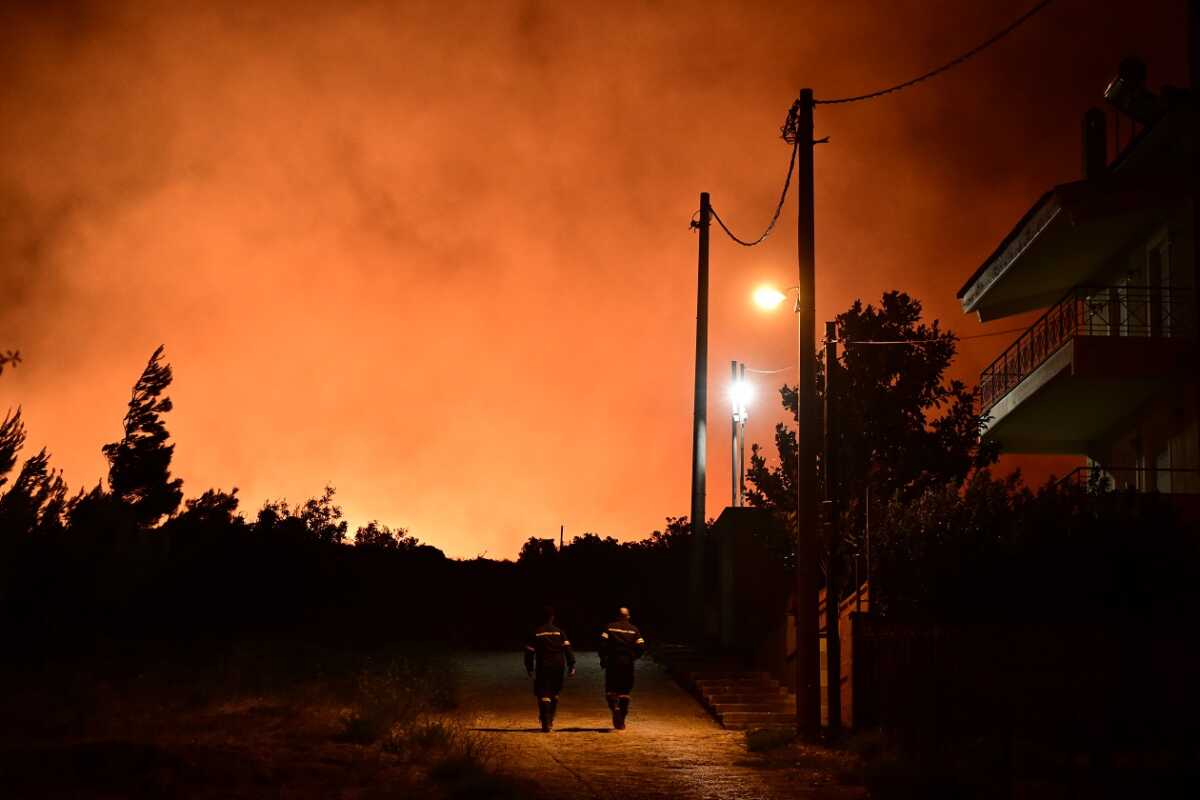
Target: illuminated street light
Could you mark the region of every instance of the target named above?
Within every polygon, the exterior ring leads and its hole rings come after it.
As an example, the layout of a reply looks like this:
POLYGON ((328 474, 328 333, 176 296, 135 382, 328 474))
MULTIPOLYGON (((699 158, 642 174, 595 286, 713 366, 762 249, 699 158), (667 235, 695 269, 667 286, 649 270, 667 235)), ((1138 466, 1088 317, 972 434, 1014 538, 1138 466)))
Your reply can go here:
POLYGON ((747 406, 754 396, 753 385, 744 378, 744 365, 740 376, 729 387, 729 398, 731 403, 733 418, 738 421, 743 422, 747 419, 747 406))
POLYGON ((765 310, 772 310, 786 299, 786 294, 771 286, 764 285, 756 289, 753 293, 753 300, 759 307, 765 310))
POLYGON ((737 508, 743 506, 745 463, 745 424, 748 418, 747 406, 753 397, 753 386, 745 379, 745 365, 734 361, 730 363, 732 379, 729 389, 729 396, 731 407, 732 438, 731 443, 731 466, 732 482, 731 495, 732 499, 731 506, 737 508))

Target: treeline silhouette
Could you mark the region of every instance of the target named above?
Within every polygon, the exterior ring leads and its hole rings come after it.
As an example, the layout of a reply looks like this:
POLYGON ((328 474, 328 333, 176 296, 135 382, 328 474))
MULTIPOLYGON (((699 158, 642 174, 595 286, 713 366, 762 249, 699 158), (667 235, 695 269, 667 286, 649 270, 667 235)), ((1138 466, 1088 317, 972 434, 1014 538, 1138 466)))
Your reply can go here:
POLYGON ((350 534, 332 486, 305 502, 267 501, 250 519, 240 513, 237 490, 210 489, 185 501, 182 481, 170 475, 173 450, 166 424, 172 371, 159 346, 134 386, 120 439, 101 448, 109 464, 107 480, 72 496, 44 450, 27 459, 9 483, 27 436, 19 409, 0 422, 0 565, 0 622, 16 658, 86 657, 97 649, 148 644, 192 648, 249 640, 283 640, 333 648, 379 648, 423 643, 457 647, 519 647, 546 604, 554 604, 578 647, 589 647, 618 605, 632 606, 639 622, 656 636, 673 636, 683 625, 689 527, 686 519, 668 518, 665 528, 631 544, 586 533, 558 548, 553 540, 529 539, 516 562, 482 558, 456 560, 400 530, 373 521, 350 534))

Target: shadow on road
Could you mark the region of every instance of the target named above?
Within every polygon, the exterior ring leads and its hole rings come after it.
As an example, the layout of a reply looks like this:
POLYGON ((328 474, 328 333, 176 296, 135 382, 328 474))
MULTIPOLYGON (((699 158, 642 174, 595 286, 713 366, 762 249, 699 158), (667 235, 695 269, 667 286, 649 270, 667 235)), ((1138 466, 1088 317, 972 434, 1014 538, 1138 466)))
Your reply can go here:
MULTIPOLYGON (((506 728, 484 727, 478 727, 468 729, 474 732, 491 733, 543 733, 540 727, 532 728, 506 728)), ((612 728, 604 728, 567 727, 569 728, 557 728, 552 732, 559 733, 610 733, 612 728)))

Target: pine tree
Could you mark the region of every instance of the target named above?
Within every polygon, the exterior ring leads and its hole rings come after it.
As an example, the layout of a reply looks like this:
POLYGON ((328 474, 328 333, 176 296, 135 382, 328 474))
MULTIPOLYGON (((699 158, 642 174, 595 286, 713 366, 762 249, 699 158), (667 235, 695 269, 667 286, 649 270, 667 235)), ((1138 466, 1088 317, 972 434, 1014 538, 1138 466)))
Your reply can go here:
POLYGON ((173 380, 170 364, 161 363, 164 347, 160 345, 154 352, 133 389, 124 423, 124 435, 120 441, 105 445, 102 450, 110 465, 108 480, 112 495, 129 507, 138 523, 144 526, 152 526, 164 515, 173 514, 182 500, 182 479, 170 479, 170 466, 175 445, 167 443, 169 435, 161 416, 172 410, 172 402, 162 394, 173 380))

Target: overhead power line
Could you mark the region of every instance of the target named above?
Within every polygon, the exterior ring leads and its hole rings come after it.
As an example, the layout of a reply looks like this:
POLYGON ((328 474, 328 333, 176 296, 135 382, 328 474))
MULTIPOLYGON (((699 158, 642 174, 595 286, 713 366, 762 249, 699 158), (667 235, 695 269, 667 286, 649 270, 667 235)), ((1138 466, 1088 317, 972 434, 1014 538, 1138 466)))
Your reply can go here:
POLYGON ((837 99, 815 99, 813 104, 820 105, 845 104, 872 99, 902 90, 953 69, 1007 36, 1028 20, 1051 4, 1054 0, 1043 0, 1002 30, 980 44, 943 65, 920 76, 886 88, 865 94, 837 99))
MULTIPOLYGON (((855 340, 839 339, 838 341, 848 345, 889 345, 910 344, 931 343, 949 341, 945 336, 940 338, 897 340, 855 340)), ((1014 328, 999 331, 995 331, 967 336, 954 336, 954 341, 964 341, 991 337, 1025 331, 1027 328, 1014 328)))
MULTIPOLYGON (((896 340, 852 340, 840 338, 837 341, 845 346, 858 345, 913 345, 927 343, 944 342, 949 340, 944 338, 896 340)), ((955 342, 985 338, 1025 331, 1025 327, 1009 329, 955 338, 955 342)), ((746 367, 746 371, 758 374, 776 374, 782 372, 793 371, 797 368, 794 364, 783 368, 767 370, 746 367)))
MULTIPOLYGON (((794 173, 798 149, 798 145, 794 145, 792 151, 789 166, 779 200, 768 225, 762 234, 754 240, 745 240, 735 235, 721 218, 716 209, 712 208, 711 212, 714 219, 729 238, 738 244, 748 247, 756 246, 765 240, 772 232, 780 216, 788 194, 792 177, 794 173)), ((699 224, 693 220, 693 228, 699 224)))

